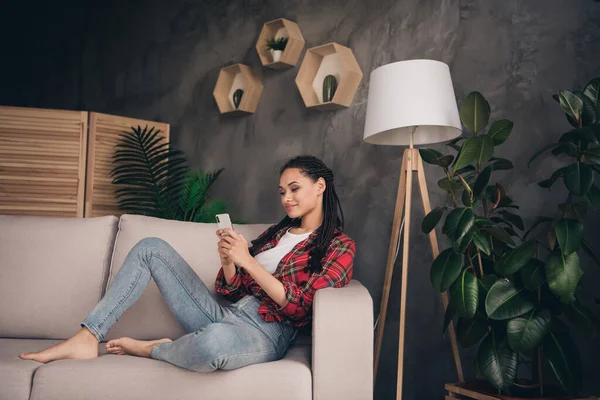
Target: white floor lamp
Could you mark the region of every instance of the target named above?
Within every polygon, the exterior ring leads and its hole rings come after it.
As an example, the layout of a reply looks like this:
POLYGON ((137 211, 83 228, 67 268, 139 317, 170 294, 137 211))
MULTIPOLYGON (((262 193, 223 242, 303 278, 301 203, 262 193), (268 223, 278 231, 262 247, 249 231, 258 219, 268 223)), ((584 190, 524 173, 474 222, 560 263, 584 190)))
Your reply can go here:
MULTIPOLYGON (((409 244, 411 220, 411 205, 413 172, 417 172, 417 178, 425 215, 431 211, 428 192, 421 157, 414 145, 429 144, 451 140, 461 134, 462 130, 449 68, 445 63, 432 60, 409 60, 384 65, 371 72, 364 136, 364 140, 369 143, 379 145, 409 146, 403 153, 400 176, 384 281, 384 285, 375 343, 374 372, 374 382, 376 377, 390 289, 403 213, 404 217, 399 342, 397 387, 397 399, 402 399, 403 365, 409 256, 409 244)), ((455 332, 452 322, 448 329, 459 381, 464 381, 455 332)), ((434 260, 438 256, 439 252, 435 228, 429 235, 434 260)), ((448 306, 447 294, 443 292, 442 297, 444 309, 448 306)))

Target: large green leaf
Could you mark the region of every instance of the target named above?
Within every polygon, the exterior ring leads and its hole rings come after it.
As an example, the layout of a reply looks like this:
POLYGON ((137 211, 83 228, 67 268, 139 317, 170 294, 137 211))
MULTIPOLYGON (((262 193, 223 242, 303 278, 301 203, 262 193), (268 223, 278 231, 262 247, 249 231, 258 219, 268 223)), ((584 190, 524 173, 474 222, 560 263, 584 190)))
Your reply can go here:
POLYGON ((442 332, 444 334, 446 331, 448 327, 454 318, 456 314, 456 311, 452 302, 449 302, 447 307, 446 307, 442 332))
POLYGON ((443 214, 447 207, 440 207, 436 208, 426 215, 422 222, 422 231, 425 233, 429 233, 433 230, 440 220, 443 214))
POLYGON ((500 213, 505 220, 509 222, 520 230, 524 230, 524 224, 520 216, 513 213, 505 210, 500 212, 500 213))
POLYGON ((473 226, 474 222, 474 215, 471 209, 465 208, 456 208, 447 215, 443 228, 443 233, 447 234, 452 240, 456 240, 460 238, 466 234, 473 226))
POLYGON ((512 319, 507 323, 507 337, 509 345, 514 351, 527 353, 539 346, 550 330, 551 314, 547 309, 535 310, 523 316, 512 319))
POLYGON ((514 318, 524 314, 533 309, 535 305, 531 300, 530 296, 526 293, 524 288, 518 288, 513 282, 502 279, 500 279, 491 287, 487 295, 485 304, 486 308, 486 312, 490 319, 503 320, 514 318))
POLYGON ((546 280, 545 273, 545 265, 540 259, 532 258, 520 271, 521 279, 526 289, 530 291, 534 291, 538 289, 546 280))
POLYGON ((598 120, 598 111, 593 101, 586 96, 581 92, 574 93, 581 99, 583 103, 582 110, 582 124, 587 125, 596 123, 598 120))
POLYGON ((507 244, 514 246, 515 244, 514 240, 512 238, 503 228, 496 226, 489 226, 491 227, 486 227, 482 228, 482 230, 487 232, 494 237, 499 240, 507 244))
POLYGON ((474 185, 473 192, 476 198, 480 196, 485 188, 488 184, 491 178, 492 172, 494 167, 490 165, 483 169, 477 178, 474 185))
POLYGON ((487 325, 483 323, 479 320, 475 318, 470 320, 466 320, 462 318, 458 318, 456 333, 459 344, 464 348, 468 348, 476 344, 488 333, 488 329, 487 325))
POLYGON ((523 239, 526 240, 529 235, 535 228, 544 223, 548 223, 554 221, 554 219, 550 217, 541 216, 537 217, 536 217, 530 229, 524 234, 523 239))
MULTIPOLYGON (((556 156, 558 156, 562 154, 564 154, 568 155, 572 157, 576 157, 578 154, 578 147, 577 142, 572 142, 569 141, 561 143, 559 145, 552 149, 551 153, 556 156)), ((563 137, 560 138, 563 139, 563 137)))
POLYGON ((494 160, 494 162, 492 165, 492 167, 494 171, 507 170, 513 169, 514 167, 513 163, 509 160, 501 158, 494 159, 494 157, 493 157, 489 160, 494 160))
POLYGON ((564 254, 567 255, 577 250, 581 244, 583 237, 583 225, 581 221, 573 219, 562 219, 554 223, 554 227, 559 244, 564 254))
POLYGON ((600 165, 600 147, 595 147, 597 148, 592 148, 587 150, 583 153, 584 155, 584 161, 591 164, 600 165))
POLYGON ((600 189, 596 186, 592 184, 587 194, 586 193, 586 197, 589 202, 596 210, 600 209, 600 189))
POLYGON ((593 183, 594 174, 592 168, 586 164, 578 162, 578 163, 573 164, 566 169, 563 176, 565 187, 573 194, 579 196, 585 196, 588 192, 593 183))
POLYGON ((473 136, 468 138, 462 146, 461 149, 456 158, 453 167, 454 171, 457 171, 476 162, 482 146, 482 142, 480 138, 476 136, 473 136))
POLYGON ((477 164, 481 166, 489 160, 493 156, 494 146, 494 142, 492 138, 486 135, 480 135, 481 143, 481 147, 477 159, 477 164))
POLYGON ((476 134, 481 130, 486 127, 489 121, 490 111, 490 106, 489 104, 481 93, 474 91, 467 96, 461 105, 460 110, 460 118, 462 122, 468 130, 476 134))
POLYGON ((487 255, 491 255, 491 247, 489 242, 487 238, 482 234, 478 232, 475 232, 472 238, 472 241, 478 249, 487 255))
POLYGON ((465 252, 467 248, 471 243, 476 231, 475 229, 470 229, 466 234, 462 236, 455 242, 453 242, 453 247, 456 252, 461 253, 461 254, 465 252))
MULTIPOLYGON (((568 132, 560 136, 559 142, 564 143, 569 143, 573 144, 575 149, 578 149, 580 146, 580 142, 584 142, 584 147, 587 147, 590 143, 594 144, 598 144, 598 139, 595 134, 593 129, 584 125, 583 127, 573 129, 568 132)), ((576 155, 568 151, 565 152, 570 155, 576 155)))
POLYGON ((433 161, 443 156, 443 154, 436 150, 428 148, 421 148, 423 149, 419 149, 419 152, 423 161, 430 164, 434 164, 434 162, 433 161))
POLYGON ((445 168, 449 167, 452 163, 454 159, 454 155, 445 155, 441 157, 432 161, 433 164, 445 168))
POLYGON ((580 267, 577 252, 574 252, 568 255, 564 255, 561 251, 555 249, 548 257, 546 261, 545 270, 546 275, 550 289, 564 304, 568 304, 575 300, 574 293, 578 283, 584 272, 580 267))
POLYGON ((460 183, 456 182, 455 180, 451 180, 447 178, 443 178, 438 181, 438 186, 442 189, 446 191, 451 194, 456 192, 460 187, 460 183))
POLYGON ((511 350, 506 339, 501 340, 495 332, 491 331, 482 342, 477 353, 477 362, 484 376, 496 389, 505 391, 511 386, 517 374, 518 362, 517 353, 511 350))
POLYGON ((571 322, 583 333, 590 339, 593 339, 600 336, 600 319, 576 299, 577 300, 567 306, 563 306, 564 313, 571 322))
POLYGON ((452 248, 449 248, 440 253, 433 263, 430 272, 430 278, 432 286, 437 292, 445 292, 459 276, 462 268, 462 255, 454 252, 452 248))
POLYGON ((492 124, 487 134, 493 139, 495 146, 499 145, 503 143, 507 140, 510 135, 514 125, 512 121, 505 119, 501 119, 503 120, 498 120, 493 123, 492 124))
POLYGON ((553 371, 563 389, 571 393, 576 393, 580 391, 582 380, 582 367, 579 352, 575 343, 571 337, 567 332, 550 332, 546 337, 543 343, 543 353, 548 360, 553 371))
POLYGON ((583 106, 583 101, 574 94, 569 91, 565 90, 561 90, 559 93, 559 101, 561 106, 567 115, 572 118, 575 122, 579 122, 581 119, 582 110, 583 106))
POLYGON ((563 167, 558 169, 553 173, 551 177, 545 180, 538 182, 538 185, 543 188, 549 188, 556 182, 558 178, 564 175, 566 170, 567 170, 567 167, 563 167))
POLYGON ((507 277, 517 272, 523 267, 535 256, 536 250, 536 242, 529 241, 508 252, 495 263, 495 272, 500 275, 507 277))
POLYGON ((564 218, 570 219, 574 219, 583 221, 585 219, 588 209, 588 202, 578 202, 576 203, 570 203, 568 204, 564 203, 558 204, 559 210, 564 214, 564 218))
POLYGON ((456 281, 452 285, 450 288, 450 297, 454 307, 458 315, 463 318, 469 320, 473 318, 477 310, 478 298, 478 285, 477 280, 472 273, 465 269, 456 281))
POLYGON ((598 113, 600 114, 600 78, 595 78, 588 83, 583 90, 583 94, 590 99, 596 108, 598 113))

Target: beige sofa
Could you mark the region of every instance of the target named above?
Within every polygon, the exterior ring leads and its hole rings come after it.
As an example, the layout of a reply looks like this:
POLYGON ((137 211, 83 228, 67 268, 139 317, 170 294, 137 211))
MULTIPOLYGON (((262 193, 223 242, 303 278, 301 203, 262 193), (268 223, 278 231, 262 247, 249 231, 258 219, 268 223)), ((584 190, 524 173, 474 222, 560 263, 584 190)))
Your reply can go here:
MULTIPOLYGON (((185 258, 211 290, 220 264, 216 250, 216 224, 190 223, 134 215, 110 216, 82 219, 0 215, 0 400, 139 399, 224 399, 331 400, 372 399, 373 310, 371 297, 363 285, 355 279, 345 288, 318 290, 314 301, 312 329, 300 334, 284 358, 278 361, 253 365, 235 370, 204 373, 189 371, 161 361, 125 355, 106 354, 103 342, 99 344, 99 357, 91 360, 60 360, 44 364, 18 358, 20 352, 42 350, 71 336, 80 329, 79 323, 102 297, 129 250, 142 238, 153 236, 165 239, 185 258)), ((152 280, 143 295, 112 328, 105 340, 126 336, 139 339, 176 338, 185 333, 165 304, 155 284, 152 280)), ((268 224, 234 225, 249 241, 267 228, 268 224)), ((215 294, 225 305, 228 301, 215 294)))

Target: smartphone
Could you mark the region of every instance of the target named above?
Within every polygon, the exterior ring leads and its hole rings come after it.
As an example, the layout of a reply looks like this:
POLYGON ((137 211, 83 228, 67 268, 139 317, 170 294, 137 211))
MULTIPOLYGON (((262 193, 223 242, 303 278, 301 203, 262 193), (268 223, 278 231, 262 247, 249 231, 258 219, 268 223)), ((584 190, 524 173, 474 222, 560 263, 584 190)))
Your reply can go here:
MULTIPOLYGON (((216 215, 216 219, 218 226, 219 229, 229 228, 233 230, 233 229, 229 214, 225 213, 226 214, 218 214, 216 215)), ((228 235, 230 234, 224 233, 224 235, 228 235)))

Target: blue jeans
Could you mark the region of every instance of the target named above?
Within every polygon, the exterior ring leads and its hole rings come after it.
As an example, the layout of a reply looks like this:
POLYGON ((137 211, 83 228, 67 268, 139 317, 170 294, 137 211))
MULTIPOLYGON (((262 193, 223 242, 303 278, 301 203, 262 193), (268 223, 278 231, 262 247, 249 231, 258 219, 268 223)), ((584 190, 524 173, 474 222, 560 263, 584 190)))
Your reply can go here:
POLYGON ((156 283, 170 310, 187 333, 172 342, 156 344, 151 351, 151 358, 165 361, 183 368, 200 372, 209 372, 217 369, 230 370, 257 363, 273 361, 283 358, 298 332, 297 328, 284 323, 264 321, 257 312, 260 301, 252 295, 248 295, 232 305, 221 306, 212 296, 203 282, 182 257, 166 242, 160 238, 150 237, 138 242, 127 255, 121 268, 115 276, 105 295, 80 325, 89 329, 100 343, 112 326, 128 308, 137 301, 152 277, 156 283))

